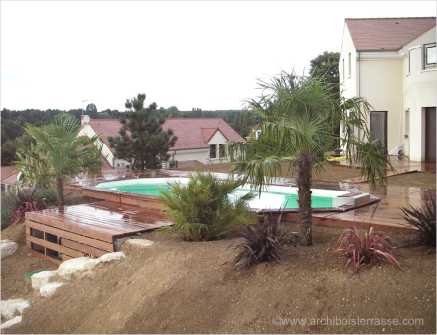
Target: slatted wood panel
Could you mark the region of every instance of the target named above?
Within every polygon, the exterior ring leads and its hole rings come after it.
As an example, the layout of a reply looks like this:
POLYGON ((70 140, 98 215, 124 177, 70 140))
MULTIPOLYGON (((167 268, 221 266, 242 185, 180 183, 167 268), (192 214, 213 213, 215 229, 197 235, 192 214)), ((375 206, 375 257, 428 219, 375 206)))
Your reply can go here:
POLYGON ((105 253, 115 251, 118 239, 127 237, 172 224, 171 222, 160 220, 159 211, 154 213, 153 210, 124 205, 117 203, 103 201, 90 204, 67 206, 62 209, 54 208, 33 212, 26 213, 26 243, 33 251, 39 253, 56 262, 76 257, 85 256, 99 257, 105 253))
POLYGON ((167 215, 164 206, 159 197, 148 196, 144 195, 106 190, 102 190, 91 187, 87 187, 78 185, 68 185, 67 188, 72 191, 78 192, 83 196, 128 206, 132 206, 139 207, 145 209, 153 210, 155 214, 153 215, 159 215, 163 219, 167 219, 167 215))

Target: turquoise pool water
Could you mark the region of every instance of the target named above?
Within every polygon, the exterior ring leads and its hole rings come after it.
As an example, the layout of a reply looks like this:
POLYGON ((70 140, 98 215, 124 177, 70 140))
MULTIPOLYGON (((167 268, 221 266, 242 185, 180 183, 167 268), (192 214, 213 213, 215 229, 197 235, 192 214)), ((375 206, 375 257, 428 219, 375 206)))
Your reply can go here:
MULTIPOLYGON (((135 183, 127 184, 107 183, 103 183, 97 186, 100 189, 117 191, 122 192, 133 193, 150 196, 159 196, 164 191, 168 191, 171 186, 167 183, 135 183)), ((267 202, 272 198, 279 199, 282 203, 281 208, 290 209, 298 208, 298 198, 297 194, 291 193, 272 191, 263 191, 260 198, 265 198, 267 202)), ((328 196, 318 196, 312 195, 312 208, 333 208, 333 198, 328 196)), ((247 192, 251 190, 247 188, 239 189, 238 192, 247 192)))

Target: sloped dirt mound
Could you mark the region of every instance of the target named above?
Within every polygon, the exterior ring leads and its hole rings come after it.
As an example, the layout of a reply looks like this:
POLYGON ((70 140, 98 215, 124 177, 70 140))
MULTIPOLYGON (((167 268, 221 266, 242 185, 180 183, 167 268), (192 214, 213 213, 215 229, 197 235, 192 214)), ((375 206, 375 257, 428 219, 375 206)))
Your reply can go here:
POLYGON ((26 247, 25 240, 25 224, 16 224, 8 227, 5 230, 1 231, 1 238, 12 240, 18 244, 18 250, 12 255, 1 260, 1 296, 2 300, 16 298, 27 298, 31 296, 33 291, 31 287, 30 281, 26 273, 29 274, 35 271, 48 270, 55 268, 54 264, 44 259, 31 256, 30 250, 26 247))
POLYGON ((329 255, 327 248, 335 230, 320 235, 322 228, 316 227, 315 246, 307 248, 289 248, 282 263, 271 265, 260 265, 246 272, 233 272, 230 262, 236 252, 232 247, 238 239, 198 243, 183 242, 162 233, 153 233, 147 237, 156 242, 152 247, 144 249, 125 248, 127 256, 125 260, 97 269, 93 276, 74 281, 60 288, 53 297, 36 299, 23 315, 23 323, 7 332, 22 333, 108 333, 256 332, 435 332, 435 254, 427 253, 420 248, 398 250, 398 255, 405 270, 401 272, 389 266, 376 267, 365 270, 356 277, 344 271, 339 260, 329 255), (351 327, 292 325, 277 324, 279 319, 292 318, 320 318, 328 316, 342 318, 354 317, 367 318, 423 318, 425 324, 400 328, 383 326, 351 327))

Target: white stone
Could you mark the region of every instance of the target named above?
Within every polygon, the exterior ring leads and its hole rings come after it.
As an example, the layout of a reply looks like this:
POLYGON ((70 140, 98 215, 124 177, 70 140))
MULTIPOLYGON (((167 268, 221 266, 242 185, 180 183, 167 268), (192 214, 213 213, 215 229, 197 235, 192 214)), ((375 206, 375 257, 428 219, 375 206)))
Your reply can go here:
POLYGON ((58 266, 57 274, 61 277, 67 279, 71 279, 72 275, 91 270, 99 263, 97 259, 92 259, 88 257, 78 257, 80 258, 75 258, 65 261, 58 266))
POLYGON ((40 292, 41 296, 46 297, 50 297, 55 293, 58 288, 64 285, 64 283, 60 282, 50 282, 52 283, 47 283, 40 287, 40 292))
POLYGON ((104 263, 119 260, 123 258, 125 258, 125 254, 122 252, 111 252, 113 253, 108 253, 104 254, 98 258, 97 257, 97 261, 100 263, 104 263))
POLYGON ((22 319, 22 316, 17 316, 5 322, 0 325, 0 329, 6 329, 11 327, 19 323, 21 323, 22 319))
POLYGON ((17 243, 9 240, 0 240, 0 249, 1 259, 2 259, 11 255, 15 253, 18 248, 18 247, 17 243))
POLYGON ((1 300, 0 303, 0 310, 1 316, 5 318, 5 319, 9 319, 13 317, 14 315, 22 313, 24 309, 28 308, 30 306, 30 302, 26 300, 22 299, 10 299, 8 300, 1 300))
POLYGON ((146 248, 151 246, 155 243, 153 241, 145 239, 130 239, 124 242, 133 247, 144 248, 146 248))
POLYGON ((50 282, 50 280, 56 276, 57 275, 57 271, 43 271, 36 273, 31 276, 32 287, 35 289, 39 289, 42 286, 50 282))

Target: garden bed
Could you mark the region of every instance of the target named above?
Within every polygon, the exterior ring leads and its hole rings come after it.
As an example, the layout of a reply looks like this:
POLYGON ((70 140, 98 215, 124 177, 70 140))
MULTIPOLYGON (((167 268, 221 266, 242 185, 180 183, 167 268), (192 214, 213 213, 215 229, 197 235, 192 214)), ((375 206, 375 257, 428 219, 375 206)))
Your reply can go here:
MULTIPOLYGON (((7 332, 32 333, 97 333, 114 332, 118 333, 265 332, 330 332, 334 333, 385 332, 422 333, 435 332, 436 313, 435 304, 435 254, 422 247, 402 248, 395 251, 403 270, 387 265, 364 269, 356 276, 343 269, 343 261, 331 255, 327 249, 339 234, 340 230, 314 227, 314 247, 289 247, 284 254, 283 261, 277 264, 262 264, 243 272, 234 272, 231 263, 236 251, 232 248, 240 241, 234 238, 211 242, 184 242, 165 232, 152 232, 148 237, 156 242, 153 247, 143 250, 125 249, 127 256, 125 261, 98 270, 93 277, 74 282, 64 287, 52 298, 33 301, 31 308, 24 313, 22 324, 7 332), (281 324, 282 320, 297 318, 327 318, 376 318, 393 319, 416 318, 423 319, 423 324, 414 326, 357 326, 301 325, 281 324)), ((409 235, 400 235, 395 236, 398 242, 404 241, 409 235)), ((289 225, 290 229, 297 230, 297 226, 289 225)))

